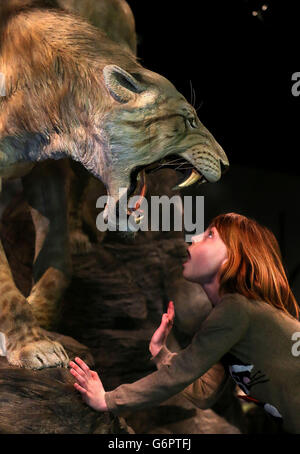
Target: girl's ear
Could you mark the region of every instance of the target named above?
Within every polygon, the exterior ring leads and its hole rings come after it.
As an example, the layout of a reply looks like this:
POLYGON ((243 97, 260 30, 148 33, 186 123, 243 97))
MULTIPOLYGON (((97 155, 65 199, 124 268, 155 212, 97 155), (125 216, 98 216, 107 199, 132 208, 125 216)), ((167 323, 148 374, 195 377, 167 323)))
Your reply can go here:
POLYGON ((119 67, 115 65, 106 65, 103 70, 104 80, 105 84, 111 95, 115 100, 121 103, 126 103, 135 98, 137 94, 138 94, 145 90, 141 83, 133 76, 126 71, 119 67))
POLYGON ((228 260, 228 254, 227 256, 222 262, 221 266, 223 266, 228 260))

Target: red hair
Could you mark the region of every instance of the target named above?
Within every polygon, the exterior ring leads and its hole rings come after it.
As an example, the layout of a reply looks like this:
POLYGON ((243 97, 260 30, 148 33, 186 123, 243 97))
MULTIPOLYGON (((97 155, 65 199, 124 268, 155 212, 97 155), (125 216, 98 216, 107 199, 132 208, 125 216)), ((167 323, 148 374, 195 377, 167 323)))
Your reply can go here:
POLYGON ((262 300, 298 319, 299 317, 299 307, 290 287, 282 261, 282 257, 278 243, 273 233, 267 228, 261 225, 255 220, 236 213, 227 213, 215 217, 211 222, 209 228, 215 227, 226 246, 228 251, 228 260, 223 265, 220 270, 220 285, 219 294, 230 293, 240 293, 250 299, 258 300, 262 300))

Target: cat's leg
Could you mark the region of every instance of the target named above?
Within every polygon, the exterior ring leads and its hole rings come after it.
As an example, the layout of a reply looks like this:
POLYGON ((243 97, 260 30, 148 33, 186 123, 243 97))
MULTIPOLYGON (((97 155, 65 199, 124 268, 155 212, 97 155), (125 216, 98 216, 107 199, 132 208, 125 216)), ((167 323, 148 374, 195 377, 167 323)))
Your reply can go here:
POLYGON ((61 366, 67 367, 68 363, 68 357, 62 346, 57 342, 51 341, 42 331, 38 325, 30 307, 26 299, 17 288, 14 282, 10 267, 1 240, 0 243, 0 332, 4 334, 5 338, 5 345, 2 347, 7 351, 1 352, 6 355, 9 363, 16 366, 37 369, 48 367, 61 366))
POLYGON ((85 199, 85 194, 91 177, 87 170, 80 164, 74 161, 69 161, 68 178, 68 217, 70 237, 70 246, 72 254, 85 254, 91 251, 92 247, 90 240, 87 234, 83 232, 83 207, 85 199))
POLYGON ((50 330, 56 327, 60 312, 60 301, 70 281, 71 271, 71 259, 69 249, 69 237, 67 221, 66 178, 66 161, 46 161, 37 165, 23 180, 24 193, 30 208, 36 232, 35 253, 33 268, 33 276, 34 284, 28 299, 34 314, 40 326, 50 330))
MULTIPOLYGON (((39 326, 26 299, 18 289, 15 284, 12 274, 1 240, 0 241, 0 322, 1 344, 1 354, 6 356, 9 363, 16 366, 34 369, 41 369, 47 367, 63 366, 67 367, 69 360, 64 348, 57 342, 50 340, 43 332, 39 326)), ((1 139, 0 142, 0 181, 2 173, 1 170, 5 171, 7 164, 7 156, 4 154, 1 139)))

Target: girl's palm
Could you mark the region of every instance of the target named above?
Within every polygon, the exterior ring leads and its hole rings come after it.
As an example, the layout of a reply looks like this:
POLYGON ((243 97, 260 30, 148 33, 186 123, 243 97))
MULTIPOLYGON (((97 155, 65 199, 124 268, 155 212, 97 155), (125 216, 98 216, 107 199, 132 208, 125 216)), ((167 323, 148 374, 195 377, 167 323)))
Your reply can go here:
POLYGON ((168 307, 167 313, 163 314, 161 323, 159 327, 155 332, 152 337, 149 345, 149 349, 152 355, 155 357, 165 343, 168 336, 172 328, 174 320, 175 314, 173 301, 170 301, 168 307))
POLYGON ((83 400, 91 407, 98 411, 107 411, 107 406, 104 395, 105 395, 105 391, 101 380, 98 375, 96 371, 91 371, 86 363, 78 357, 75 358, 76 363, 72 361, 69 362, 70 368, 70 373, 76 378, 78 382, 74 383, 74 386, 82 395, 83 400))

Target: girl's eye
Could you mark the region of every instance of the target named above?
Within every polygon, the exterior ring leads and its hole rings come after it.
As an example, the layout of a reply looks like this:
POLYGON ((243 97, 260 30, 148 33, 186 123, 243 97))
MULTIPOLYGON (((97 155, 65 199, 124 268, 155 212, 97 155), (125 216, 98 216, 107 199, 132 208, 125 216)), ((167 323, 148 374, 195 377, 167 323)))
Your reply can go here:
POLYGON ((214 231, 210 230, 208 231, 208 235, 210 238, 213 237, 213 232, 214 231))

